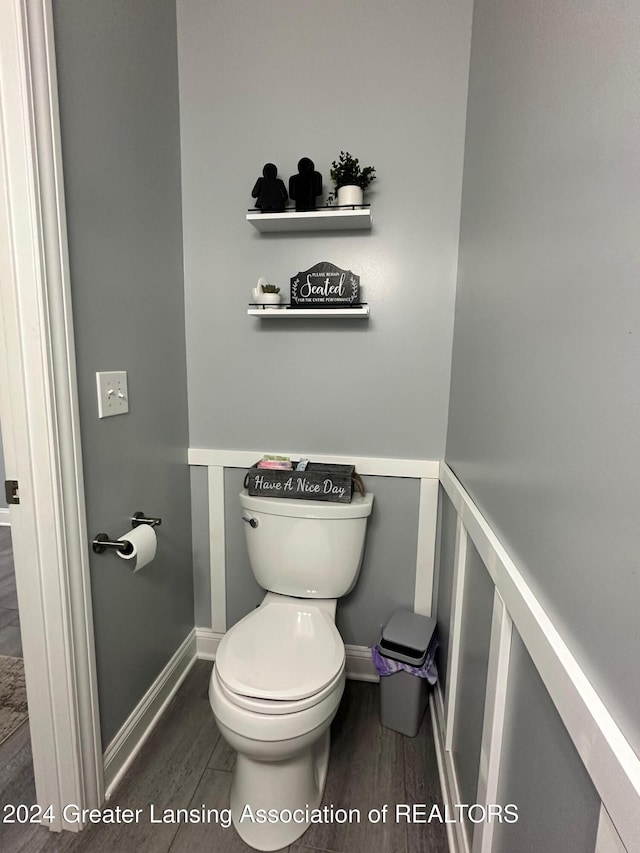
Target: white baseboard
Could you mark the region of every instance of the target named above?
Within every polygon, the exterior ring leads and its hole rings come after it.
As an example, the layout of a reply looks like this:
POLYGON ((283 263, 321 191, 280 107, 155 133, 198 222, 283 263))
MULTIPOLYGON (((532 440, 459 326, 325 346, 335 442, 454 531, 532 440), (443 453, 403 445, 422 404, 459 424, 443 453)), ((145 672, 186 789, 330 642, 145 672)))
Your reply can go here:
POLYGON ((596 840, 594 853, 627 853, 627 849, 623 844, 603 804, 601 802, 598 830, 596 840))
POLYGON ((345 645, 346 659, 346 675, 348 679, 359 681, 372 682, 379 682, 379 677, 372 660, 371 651, 368 647, 355 645, 345 645))
POLYGON ((104 753, 104 775, 105 797, 109 798, 156 725, 197 658, 196 651, 196 632, 194 628, 189 634, 177 650, 110 743, 104 753))
POLYGON ((215 660, 217 649, 224 633, 215 631, 208 628, 200 628, 196 627, 195 631, 197 658, 205 660, 215 660))
POLYGON ((10 511, 9 506, 5 508, 0 508, 0 526, 11 526, 10 515, 10 511))
MULTIPOLYGON (((445 719, 444 702, 440 682, 437 682, 429 697, 429 707, 433 730, 438 770, 444 805, 448 811, 454 811, 453 806, 461 802, 457 777, 451 754, 445 747, 445 719)), ((470 853, 469 843, 463 822, 445 823, 446 829, 450 853, 470 853)))

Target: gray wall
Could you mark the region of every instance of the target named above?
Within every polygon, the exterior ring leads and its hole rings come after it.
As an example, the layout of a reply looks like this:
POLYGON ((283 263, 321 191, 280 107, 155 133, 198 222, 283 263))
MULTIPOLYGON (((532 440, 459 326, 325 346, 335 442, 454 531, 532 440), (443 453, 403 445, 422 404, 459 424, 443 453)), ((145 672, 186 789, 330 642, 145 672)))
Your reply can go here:
POLYGON ((171 0, 60 0, 53 4, 58 73, 80 407, 89 537, 102 530, 117 536, 129 529, 128 516, 139 509, 163 519, 155 563, 135 575, 114 554, 90 555, 102 734, 105 747, 194 624, 189 477, 185 450, 188 444, 180 192, 180 156, 175 5, 171 0), (97 420, 95 371, 127 369, 131 410, 127 415, 97 420))
POLYGON ((520 638, 514 632, 509 669, 509 688, 505 713, 505 742, 509 748, 503 752, 497 802, 505 805, 510 803, 518 806, 518 820, 514 823, 495 823, 493 853, 512 853, 516 851, 552 851, 561 850, 565 853, 583 853, 594 849, 600 808, 600 800, 567 732, 520 638))
POLYGON ((640 5, 605 1, 585 7, 583 2, 476 0, 474 16, 450 411, 446 458, 500 536, 636 751, 640 754, 640 680, 628 676, 637 670, 638 541, 640 440, 637 380, 640 370, 640 256, 637 237, 640 232, 640 111, 638 107, 637 46, 640 42, 640 5))
MULTIPOLYGON (((443 457, 446 426, 472 0, 433 4, 404 0, 391 4, 377 0, 263 3, 258 0, 223 0, 215 3, 178 0, 178 23, 190 439, 192 446, 426 458, 443 457), (368 194, 374 214, 373 232, 260 235, 244 220, 252 188, 266 161, 274 161, 286 182, 302 156, 312 157, 330 189, 328 170, 343 148, 376 167, 379 177, 368 194), (281 287, 288 298, 290 276, 320 260, 330 260, 362 275, 363 297, 372 305, 370 321, 259 321, 246 315, 251 289, 262 274, 281 287)), ((406 528, 417 515, 417 488, 399 482, 383 486, 370 529, 368 552, 380 552, 375 569, 365 563, 357 589, 340 606, 339 622, 347 642, 362 644, 376 641, 385 602, 412 603, 416 568, 406 558, 418 530, 406 528), (398 491, 401 507, 416 499, 402 520, 392 513, 394 501, 385 497, 389 489, 398 491)), ((227 511, 227 603, 229 625, 251 608, 261 595, 248 570, 243 535, 227 511)), ((210 625, 207 520, 195 507, 194 541, 197 625, 210 625)), ((206 488, 204 472, 193 471, 193 499, 201 500, 206 488)))
POLYGON ((588 15, 583 2, 477 0, 474 14, 450 416, 446 458, 507 546, 636 751, 640 751, 640 680, 628 676, 637 669, 638 544, 640 439, 637 381, 640 370, 640 257, 637 237, 640 232, 640 112, 638 108, 637 46, 640 41, 640 5, 605 1, 590 5, 588 15))
POLYGON ((265 2, 261 0, 178 0, 178 27, 190 436, 192 446, 372 455, 442 458, 445 443, 472 0, 428 4, 413 0, 328 0, 265 2), (377 168, 379 177, 368 195, 374 214, 373 232, 261 236, 245 221, 251 190, 266 161, 273 161, 287 182, 301 156, 311 156, 328 183, 329 167, 342 148, 377 168), (292 275, 324 259, 361 274, 364 298, 371 304, 371 321, 260 321, 246 315, 251 289, 261 275, 288 290, 292 275))

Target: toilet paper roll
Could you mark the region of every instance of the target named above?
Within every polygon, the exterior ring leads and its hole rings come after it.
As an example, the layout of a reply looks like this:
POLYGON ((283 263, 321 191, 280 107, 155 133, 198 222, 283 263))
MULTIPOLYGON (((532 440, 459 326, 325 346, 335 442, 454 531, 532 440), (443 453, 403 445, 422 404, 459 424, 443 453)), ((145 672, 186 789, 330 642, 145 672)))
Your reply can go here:
POLYGON ((125 554, 118 551, 117 554, 121 559, 129 561, 132 572, 136 572, 152 561, 155 557, 157 545, 157 539, 154 527, 146 524, 142 524, 119 537, 119 541, 129 541, 133 547, 131 553, 125 554))

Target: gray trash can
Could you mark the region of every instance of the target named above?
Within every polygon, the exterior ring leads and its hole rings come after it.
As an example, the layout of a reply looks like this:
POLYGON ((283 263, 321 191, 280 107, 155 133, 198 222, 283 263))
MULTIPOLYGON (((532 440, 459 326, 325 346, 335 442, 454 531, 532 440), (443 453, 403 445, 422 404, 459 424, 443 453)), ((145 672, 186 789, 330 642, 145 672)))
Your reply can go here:
POLYGON ((409 610, 397 610, 383 630, 378 647, 379 652, 383 657, 410 665, 408 670, 403 669, 380 678, 380 717, 382 725, 413 738, 417 733, 427 704, 430 685, 427 678, 414 675, 411 669, 419 670, 425 663, 430 644, 434 635, 436 624, 435 619, 417 614, 409 610))

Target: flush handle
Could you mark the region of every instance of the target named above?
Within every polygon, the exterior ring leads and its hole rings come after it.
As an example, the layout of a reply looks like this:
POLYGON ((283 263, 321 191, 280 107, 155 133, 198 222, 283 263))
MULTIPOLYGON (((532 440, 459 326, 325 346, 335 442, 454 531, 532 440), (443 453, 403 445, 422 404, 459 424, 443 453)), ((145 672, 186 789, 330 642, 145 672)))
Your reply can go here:
POLYGON ((254 529, 258 527, 259 523, 258 519, 254 518, 248 518, 250 517, 243 516, 243 521, 244 521, 250 525, 254 529))

